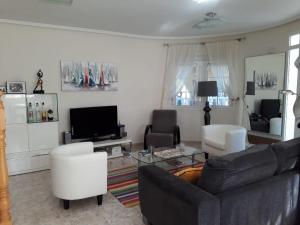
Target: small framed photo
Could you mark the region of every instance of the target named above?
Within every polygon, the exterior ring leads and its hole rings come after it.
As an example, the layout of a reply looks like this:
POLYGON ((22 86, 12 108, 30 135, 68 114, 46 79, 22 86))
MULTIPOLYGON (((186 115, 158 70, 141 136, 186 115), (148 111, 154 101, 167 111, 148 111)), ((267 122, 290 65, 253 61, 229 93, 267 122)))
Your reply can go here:
POLYGON ((0 92, 5 93, 6 93, 6 87, 4 86, 0 86, 0 92))
POLYGON ((26 83, 22 81, 17 81, 15 82, 7 82, 6 85, 6 92, 12 94, 22 94, 26 93, 26 83))

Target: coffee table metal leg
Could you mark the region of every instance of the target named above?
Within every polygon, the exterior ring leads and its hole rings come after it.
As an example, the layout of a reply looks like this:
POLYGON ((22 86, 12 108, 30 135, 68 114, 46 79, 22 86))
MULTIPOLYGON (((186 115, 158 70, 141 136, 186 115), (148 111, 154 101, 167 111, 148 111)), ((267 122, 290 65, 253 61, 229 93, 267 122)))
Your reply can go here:
POLYGON ((128 143, 129 147, 130 148, 124 147, 124 151, 123 152, 124 156, 130 158, 131 157, 132 147, 132 142, 130 142, 128 143))
POLYGON ((130 142, 129 145, 129 153, 133 152, 132 151, 132 142, 130 142))
POLYGON ((192 167, 194 167, 195 163, 195 154, 193 154, 192 157, 192 167))

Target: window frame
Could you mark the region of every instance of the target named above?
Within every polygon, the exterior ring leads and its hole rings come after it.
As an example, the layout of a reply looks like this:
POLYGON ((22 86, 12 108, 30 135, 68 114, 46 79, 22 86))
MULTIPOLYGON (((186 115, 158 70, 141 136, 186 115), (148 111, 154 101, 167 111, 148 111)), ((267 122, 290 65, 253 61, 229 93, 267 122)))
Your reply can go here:
MULTIPOLYGON (((174 96, 175 101, 173 101, 173 105, 178 108, 196 108, 198 109, 203 107, 203 105, 208 98, 209 97, 197 97, 197 99, 195 102, 191 97, 190 100, 194 101, 194 105, 177 105, 177 96, 178 95, 174 96)), ((209 106, 213 109, 218 109, 222 110, 227 109, 232 109, 234 106, 234 101, 228 96, 229 105, 211 105, 209 106)), ((199 62, 194 63, 196 64, 195 69, 196 69, 195 73, 197 73, 199 68, 198 68, 197 64, 201 63, 199 62)), ((203 63, 207 63, 207 69, 206 67, 207 71, 209 66, 210 66, 210 62, 206 61, 203 63)), ((228 74, 228 82, 230 82, 230 74, 228 74)), ((214 77, 210 77, 215 79, 212 80, 216 80, 216 78, 214 77)), ((187 89, 190 93, 193 92, 191 91, 187 89)), ((220 97, 214 97, 218 99, 220 97)), ((208 80, 210 80, 209 78, 208 76, 208 80)), ((186 85, 183 86, 186 87, 186 85)))
MULTIPOLYGON (((290 98, 295 97, 290 95, 286 95, 284 98, 284 109, 283 130, 283 138, 286 140, 290 139, 295 137, 295 123, 297 119, 298 118, 293 117, 291 118, 289 114, 292 110, 292 106, 289 104, 290 98)), ((290 58, 291 56, 291 51, 296 50, 298 50, 298 54, 300 55, 300 31, 289 35, 288 48, 286 55, 286 72, 285 89, 291 89, 289 85, 290 81, 290 64, 295 62, 291 62, 290 58), (298 44, 294 45, 291 44, 291 38, 296 35, 299 37, 299 41, 298 44)), ((297 87, 299 87, 299 84, 297 84, 296 90, 291 90, 297 92, 297 87)), ((298 77, 297 82, 297 83, 300 82, 298 77)))

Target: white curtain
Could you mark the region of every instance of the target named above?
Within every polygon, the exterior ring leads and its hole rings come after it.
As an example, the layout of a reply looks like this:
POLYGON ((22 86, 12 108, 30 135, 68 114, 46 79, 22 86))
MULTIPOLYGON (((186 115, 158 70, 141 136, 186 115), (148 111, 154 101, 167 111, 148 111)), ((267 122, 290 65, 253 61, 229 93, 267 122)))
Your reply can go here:
POLYGON ((193 71, 193 66, 195 62, 199 57, 200 53, 204 46, 200 44, 175 44, 169 46, 168 49, 167 59, 165 71, 164 86, 162 98, 162 103, 161 107, 167 107, 171 106, 174 102, 175 98, 178 93, 182 88, 187 78, 193 71))
MULTIPOLYGON (((240 42, 236 40, 228 41, 209 43, 206 44, 209 60, 211 64, 212 73, 216 78, 218 83, 218 87, 222 89, 227 96, 232 99, 241 99, 243 91, 243 84, 242 86, 243 80, 241 74, 241 67, 240 46, 240 42), (229 72, 229 84, 228 79, 223 75, 229 72)), ((235 105, 236 105, 238 114, 236 121, 237 124, 242 125, 243 111, 243 106, 242 101, 238 101, 235 105)))

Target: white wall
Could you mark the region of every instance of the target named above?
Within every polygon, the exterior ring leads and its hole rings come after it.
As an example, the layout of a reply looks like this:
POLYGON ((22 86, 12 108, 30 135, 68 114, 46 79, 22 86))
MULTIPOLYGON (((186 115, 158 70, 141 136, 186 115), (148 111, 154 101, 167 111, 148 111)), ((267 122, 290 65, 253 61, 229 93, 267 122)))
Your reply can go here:
POLYGON ((76 107, 111 105, 118 105, 120 121, 125 124, 129 136, 136 142, 142 142, 144 129, 149 122, 152 110, 159 107, 161 95, 164 63, 165 61, 165 50, 162 45, 162 41, 112 36, 92 33, 17 25, 0 24, 0 85, 4 85, 6 81, 26 81, 27 85, 27 90, 30 94, 34 88, 37 70, 41 68, 44 73, 44 87, 47 93, 58 93, 59 99, 59 114, 60 118, 59 127, 60 132, 69 130, 69 108, 76 107), (117 63, 119 70, 119 91, 115 92, 61 92, 60 75, 60 60, 86 60, 117 63))

